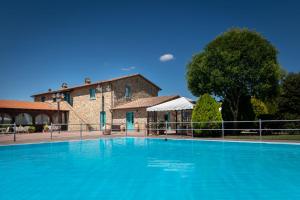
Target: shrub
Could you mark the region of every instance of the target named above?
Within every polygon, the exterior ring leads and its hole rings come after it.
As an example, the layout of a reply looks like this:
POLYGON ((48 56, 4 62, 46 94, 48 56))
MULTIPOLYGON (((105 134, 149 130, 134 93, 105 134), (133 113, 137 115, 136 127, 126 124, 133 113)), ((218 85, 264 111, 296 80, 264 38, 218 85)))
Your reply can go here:
POLYGON ((49 127, 46 123, 43 127, 43 131, 46 132, 50 131, 49 130, 49 127))
POLYGON ((28 129, 29 132, 32 133, 36 131, 36 128, 34 126, 30 126, 28 129))
POLYGON ((255 118, 258 119, 260 118, 260 116, 268 114, 268 109, 266 105, 260 100, 253 97, 251 99, 251 103, 253 110, 255 114, 255 118))
MULTIPOLYGON (((195 106, 192 113, 192 121, 195 122, 205 122, 216 121, 220 121, 222 120, 222 116, 220 110, 220 104, 216 102, 217 101, 208 94, 205 94, 200 97, 195 106)), ((218 128, 222 127, 220 123, 215 123, 211 122, 213 123, 195 123, 193 127, 197 129, 206 129, 210 128, 211 129, 218 128)), ((196 130, 195 130, 194 134, 204 136, 206 135, 215 136, 219 131, 196 130)))

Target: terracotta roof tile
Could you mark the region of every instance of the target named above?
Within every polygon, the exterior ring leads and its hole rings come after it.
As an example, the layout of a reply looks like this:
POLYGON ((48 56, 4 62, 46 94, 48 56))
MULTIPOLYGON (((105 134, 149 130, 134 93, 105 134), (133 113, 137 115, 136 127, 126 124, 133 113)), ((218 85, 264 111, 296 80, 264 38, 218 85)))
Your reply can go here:
MULTIPOLYGON (((57 108, 54 104, 43 102, 35 102, 25 101, 7 100, 0 100, 0 108, 11 109, 22 109, 39 110, 57 110, 57 108)), ((63 108, 60 110, 68 110, 64 108, 63 108)))
POLYGON ((152 106, 172 100, 181 97, 177 95, 175 96, 161 96, 155 97, 141 98, 124 104, 114 107, 113 110, 123 109, 138 108, 143 108, 152 106))

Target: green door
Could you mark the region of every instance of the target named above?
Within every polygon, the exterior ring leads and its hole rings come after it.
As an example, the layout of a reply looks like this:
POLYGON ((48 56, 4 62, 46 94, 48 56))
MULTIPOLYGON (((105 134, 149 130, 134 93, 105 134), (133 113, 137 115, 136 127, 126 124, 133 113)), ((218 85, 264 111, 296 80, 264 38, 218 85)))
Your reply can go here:
POLYGON ((131 131, 129 130, 134 130, 134 113, 132 112, 127 112, 126 115, 126 126, 127 130, 131 131))
POLYGON ((106 119, 106 113, 107 112, 104 111, 100 112, 100 130, 104 130, 105 129, 106 119))

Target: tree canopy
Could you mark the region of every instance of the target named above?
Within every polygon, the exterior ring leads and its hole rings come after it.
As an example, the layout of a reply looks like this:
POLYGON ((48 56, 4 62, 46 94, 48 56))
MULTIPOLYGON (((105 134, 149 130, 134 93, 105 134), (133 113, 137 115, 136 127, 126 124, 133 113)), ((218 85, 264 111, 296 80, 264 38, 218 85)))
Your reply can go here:
POLYGON ((286 119, 299 119, 300 117, 300 73, 289 73, 283 81, 282 86, 282 93, 279 98, 279 102, 278 109, 280 117, 286 119))
POLYGON ((207 45, 201 53, 195 55, 187 66, 187 72, 186 76, 189 89, 195 97, 206 93, 217 96, 226 101, 234 120, 238 120, 240 101, 243 96, 252 96, 263 100, 271 98, 278 95, 279 88, 278 86, 281 73, 281 69, 277 60, 277 50, 271 43, 258 33, 245 29, 232 29, 217 37, 207 45))
POLYGON ((266 105, 265 105, 263 101, 260 100, 253 97, 252 99, 251 97, 251 104, 253 109, 254 115, 255 113, 255 118, 258 119, 260 118, 260 116, 268 114, 268 109, 266 105))

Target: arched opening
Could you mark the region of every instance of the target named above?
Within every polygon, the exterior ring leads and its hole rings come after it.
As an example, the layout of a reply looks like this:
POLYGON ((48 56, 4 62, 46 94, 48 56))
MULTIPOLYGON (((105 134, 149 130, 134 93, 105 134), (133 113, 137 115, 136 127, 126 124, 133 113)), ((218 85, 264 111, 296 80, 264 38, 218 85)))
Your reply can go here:
POLYGON ((61 117, 59 120, 58 115, 58 113, 53 114, 52 117, 52 123, 57 124, 65 124, 66 122, 65 117, 65 113, 64 112, 60 112, 61 117))
POLYGON ((12 118, 9 114, 5 113, 0 113, 0 124, 11 124, 12 122, 12 118))
POLYGON ((35 119, 35 124, 37 125, 41 125, 50 124, 50 119, 48 115, 44 114, 40 114, 36 116, 35 119))
POLYGON ((15 119, 16 124, 19 125, 32 125, 33 123, 32 124, 32 119, 31 115, 30 115, 27 113, 21 113, 17 115, 15 119))

